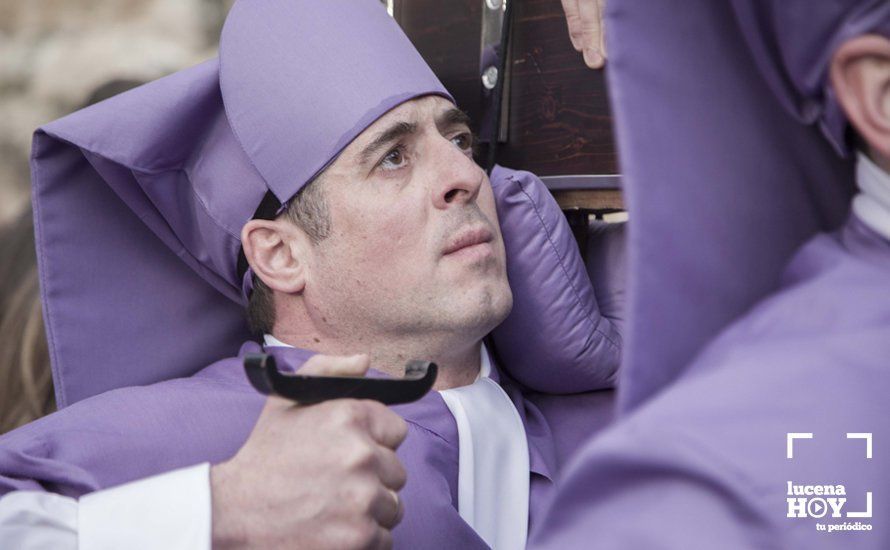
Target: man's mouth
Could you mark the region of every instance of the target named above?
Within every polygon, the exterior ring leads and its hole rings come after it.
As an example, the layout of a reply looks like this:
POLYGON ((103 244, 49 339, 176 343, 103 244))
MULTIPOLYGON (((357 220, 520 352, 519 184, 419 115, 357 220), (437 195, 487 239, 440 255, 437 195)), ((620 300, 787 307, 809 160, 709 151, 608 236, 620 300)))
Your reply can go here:
POLYGON ((477 252, 486 254, 490 252, 492 248, 489 243, 493 240, 493 234, 488 228, 481 226, 480 226, 457 232, 443 252, 443 256, 458 254, 463 255, 473 252, 477 252))

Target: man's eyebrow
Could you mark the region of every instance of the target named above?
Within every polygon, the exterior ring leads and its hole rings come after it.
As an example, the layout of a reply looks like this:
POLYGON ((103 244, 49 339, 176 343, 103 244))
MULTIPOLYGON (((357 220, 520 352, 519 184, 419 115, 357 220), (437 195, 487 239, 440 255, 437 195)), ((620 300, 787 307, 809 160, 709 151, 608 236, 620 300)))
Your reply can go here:
POLYGON ((466 125, 467 127, 471 127, 471 119, 465 112, 455 107, 452 107, 438 116, 436 120, 437 126, 441 129, 445 127, 457 125, 466 125))
POLYGON ((363 148, 358 157, 360 164, 366 164, 376 152, 383 148, 390 143, 403 137, 417 132, 417 124, 402 121, 393 124, 393 125, 377 134, 373 140, 368 145, 363 148))

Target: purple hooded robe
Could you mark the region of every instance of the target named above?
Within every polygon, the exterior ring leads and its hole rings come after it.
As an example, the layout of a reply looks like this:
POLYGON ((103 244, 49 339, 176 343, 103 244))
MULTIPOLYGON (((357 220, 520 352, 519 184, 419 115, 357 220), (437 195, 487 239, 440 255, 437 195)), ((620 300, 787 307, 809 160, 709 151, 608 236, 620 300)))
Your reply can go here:
POLYGON ((701 548, 742 549, 890 548, 890 470, 885 466, 890 427, 890 242, 849 213, 855 175, 845 137, 847 123, 829 85, 827 66, 842 41, 868 32, 890 38, 890 4, 885 0, 814 1, 796 0, 645 2, 615 0, 609 3, 610 79, 629 210, 630 298, 625 360, 619 380, 618 421, 583 447, 566 469, 557 494, 529 542, 532 548, 680 549, 701 548))
MULTIPOLYGON (((192 376, 146 386, 122 388, 88 398, 0 438, 0 490, 46 490, 74 497, 148 476, 207 461, 217 463, 233 456, 250 434, 266 399, 249 385, 238 357, 219 361, 192 376)), ((409 424, 408 436, 397 452, 410 477, 400 495, 407 509, 402 523, 392 532, 397 548, 442 548, 458 545, 463 548, 487 548, 485 543, 461 518, 457 511, 458 437, 455 421, 438 392, 431 392, 418 402, 393 407, 409 424)), ((530 458, 530 526, 535 525, 562 461, 592 429, 584 419, 607 405, 597 393, 561 397, 559 406, 536 406, 517 385, 495 371, 491 377, 499 382, 515 404, 526 429, 530 458), (560 428, 563 418, 569 427, 560 428)), ((302 349, 268 348, 284 369, 295 370, 313 354, 302 349)), ((241 354, 260 351, 260 345, 250 342, 243 345, 241 354)))
MULTIPOLYGON (((220 57, 105 101, 41 128, 35 135, 32 167, 40 281, 59 412, 0 437, 0 494, 13 490, 45 490, 75 496, 192 464, 226 460, 245 442, 265 400, 248 385, 238 356, 260 347, 247 339, 243 308, 251 271, 241 277, 237 268, 240 229, 268 193, 283 204, 327 165, 354 137, 395 105, 426 94, 449 95, 376 0, 297 1, 251 0, 236 3, 222 33, 220 57)), ((512 316, 492 334, 492 348, 511 355, 505 370, 494 373, 517 408, 526 430, 530 457, 530 525, 534 525, 562 461, 606 416, 610 406, 608 394, 598 393, 552 398, 527 389, 581 392, 610 387, 619 361, 620 336, 615 324, 601 314, 568 225, 542 183, 532 175, 499 168, 491 175, 508 255, 508 274, 515 289, 535 288, 533 295, 518 291, 512 316), (552 351, 541 343, 560 342, 552 351)), ((458 435, 454 420, 438 393, 431 393, 418 402, 395 408, 409 422, 409 435, 398 451, 411 479, 402 494, 407 512, 393 539, 400 548, 485 546, 457 512, 458 435)), ((302 350, 272 348, 282 368, 296 370, 312 353, 302 350)))

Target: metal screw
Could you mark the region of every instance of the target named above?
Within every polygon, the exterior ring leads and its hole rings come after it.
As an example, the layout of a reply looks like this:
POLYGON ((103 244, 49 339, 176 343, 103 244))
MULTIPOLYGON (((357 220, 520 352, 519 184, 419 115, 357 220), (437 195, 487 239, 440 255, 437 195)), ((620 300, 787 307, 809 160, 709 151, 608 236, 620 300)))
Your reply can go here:
POLYGON ((485 88, 489 90, 494 89, 497 83, 498 79, 498 71, 497 67, 493 66, 489 66, 484 72, 482 76, 482 82, 485 88))

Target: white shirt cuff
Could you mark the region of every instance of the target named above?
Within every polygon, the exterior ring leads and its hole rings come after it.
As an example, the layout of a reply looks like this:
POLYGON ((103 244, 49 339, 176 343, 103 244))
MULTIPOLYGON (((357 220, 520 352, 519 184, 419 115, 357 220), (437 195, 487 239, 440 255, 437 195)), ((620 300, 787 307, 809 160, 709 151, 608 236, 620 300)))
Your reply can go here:
POLYGON ((80 499, 78 516, 79 550, 100 550, 126 548, 134 550, 163 548, 167 550, 211 549, 211 500, 208 462, 199 465, 177 470, 86 495, 80 499))
POLYGON ((36 491, 15 491, 0 498, 0 547, 24 550, 40 549, 77 550, 77 526, 78 508, 77 501, 72 498, 56 494, 36 491))

